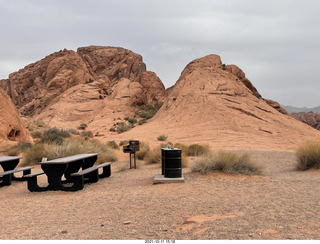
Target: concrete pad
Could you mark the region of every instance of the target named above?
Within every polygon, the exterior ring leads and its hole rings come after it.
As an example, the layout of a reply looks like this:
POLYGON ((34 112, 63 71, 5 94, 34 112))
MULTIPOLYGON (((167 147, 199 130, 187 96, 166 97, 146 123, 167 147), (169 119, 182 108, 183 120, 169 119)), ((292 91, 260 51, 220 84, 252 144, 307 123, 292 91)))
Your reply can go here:
POLYGON ((177 178, 168 178, 163 176, 165 175, 160 174, 156 174, 154 177, 154 184, 163 183, 184 183, 185 181, 184 176, 177 178))

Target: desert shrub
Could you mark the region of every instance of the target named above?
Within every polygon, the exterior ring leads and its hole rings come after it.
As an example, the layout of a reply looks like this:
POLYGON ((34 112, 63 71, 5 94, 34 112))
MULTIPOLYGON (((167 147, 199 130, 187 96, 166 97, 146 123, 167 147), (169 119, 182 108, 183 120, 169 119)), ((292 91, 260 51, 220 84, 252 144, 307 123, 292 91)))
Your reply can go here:
POLYGON ((143 118, 147 120, 153 117, 161 107, 163 103, 157 103, 153 105, 143 105, 139 107, 140 111, 136 114, 138 115, 142 118, 143 118))
POLYGON ((9 149, 6 154, 9 156, 18 156, 21 152, 21 150, 20 149, 16 147, 13 147, 9 149))
POLYGON ((27 123, 26 122, 26 127, 30 132, 38 130, 44 130, 48 128, 48 126, 41 120, 36 120, 38 121, 34 121, 27 123))
POLYGON ((198 156, 203 155, 209 152, 210 151, 209 146, 205 145, 193 144, 184 149, 186 150, 185 153, 189 156, 198 156))
POLYGON ((148 152, 145 157, 146 164, 153 164, 160 163, 161 161, 161 151, 160 147, 158 147, 156 148, 148 151, 148 152))
POLYGON ((222 151, 215 153, 207 154, 197 160, 192 164, 191 168, 193 172, 199 172, 203 174, 209 173, 213 171, 219 171, 230 174, 245 174, 249 175, 260 174, 262 173, 262 166, 252 161, 250 157, 247 153, 241 155, 235 154, 237 153, 222 151))
POLYGON ((300 146, 296 152, 297 163, 296 167, 300 170, 307 170, 312 168, 316 169, 320 169, 320 142, 306 142, 306 143, 300 146))
POLYGON ((127 121, 131 124, 133 124, 137 123, 137 120, 134 118, 126 117, 123 119, 127 121))
POLYGON ((146 155, 149 151, 150 150, 149 145, 147 142, 140 142, 139 147, 139 151, 137 152, 136 153, 137 158, 140 160, 141 160, 145 159, 146 155))
POLYGON ((90 140, 83 138, 70 138, 65 140, 60 144, 39 143, 34 145, 30 148, 25 151, 23 165, 31 165, 41 161, 43 157, 48 159, 47 160, 79 154, 84 153, 99 153, 98 159, 96 163, 113 162, 117 160, 116 155, 111 148, 104 144, 96 140, 90 140))
POLYGON ((142 124, 146 123, 147 120, 145 119, 141 119, 143 120, 139 120, 138 125, 142 125, 142 124))
POLYGON ((114 149, 119 149, 119 147, 115 141, 108 141, 107 144, 108 146, 114 149))
POLYGON ((168 136, 164 134, 163 134, 159 136, 158 135, 157 140, 162 141, 163 141, 167 140, 168 136))
POLYGON ((129 144, 129 141, 127 140, 122 140, 124 141, 120 141, 119 146, 121 146, 129 144))
POLYGON ((188 146, 184 144, 180 143, 175 143, 174 146, 174 148, 177 148, 182 150, 182 152, 187 152, 188 146))
POLYGON ((32 137, 32 138, 37 139, 41 139, 43 135, 43 131, 41 130, 33 130, 35 131, 31 131, 30 133, 32 137))
POLYGON ((92 131, 84 131, 79 134, 84 137, 88 137, 93 138, 94 136, 92 131))
POLYGON ((186 154, 182 151, 181 158, 181 162, 182 168, 185 168, 189 167, 190 162, 189 159, 186 154))
POLYGON ((85 130, 87 128, 87 124, 82 123, 81 125, 80 123, 80 127, 79 125, 78 129, 83 130, 85 130))
POLYGON ((71 128, 70 128, 65 131, 67 131, 73 135, 80 135, 80 133, 77 129, 71 128))
POLYGON ((118 122, 118 128, 117 126, 116 131, 119 135, 120 134, 124 132, 129 131, 132 127, 131 125, 127 124, 124 122, 120 122, 119 124, 118 122))
POLYGON ((50 129, 49 129, 46 131, 44 133, 41 138, 41 143, 56 144, 60 145, 63 143, 64 139, 69 137, 72 135, 67 130, 59 129, 55 127, 50 129))

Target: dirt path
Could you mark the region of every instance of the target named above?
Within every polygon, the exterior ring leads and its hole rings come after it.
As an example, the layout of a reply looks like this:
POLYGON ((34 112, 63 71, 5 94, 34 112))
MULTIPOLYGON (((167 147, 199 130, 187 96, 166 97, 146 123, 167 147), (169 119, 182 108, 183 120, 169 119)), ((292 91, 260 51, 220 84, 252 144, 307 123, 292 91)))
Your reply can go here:
MULTIPOLYGON (((293 153, 287 152, 271 152, 253 151, 254 158, 266 165, 265 176, 235 176, 216 173, 204 176, 197 173, 191 173, 189 169, 183 169, 186 183, 164 184, 153 185, 153 176, 161 172, 160 165, 144 165, 139 169, 135 169, 117 172, 117 162, 113 165, 111 177, 90 185, 86 185, 82 191, 74 192, 53 192, 31 193, 27 190, 26 183, 22 182, 14 182, 13 186, 0 188, 1 201, 0 232, 0 239, 145 239, 165 239, 169 240, 186 239, 320 239, 320 170, 302 172, 294 170, 295 158, 293 153)), ((45 178, 41 176, 40 183, 45 185, 45 178)))

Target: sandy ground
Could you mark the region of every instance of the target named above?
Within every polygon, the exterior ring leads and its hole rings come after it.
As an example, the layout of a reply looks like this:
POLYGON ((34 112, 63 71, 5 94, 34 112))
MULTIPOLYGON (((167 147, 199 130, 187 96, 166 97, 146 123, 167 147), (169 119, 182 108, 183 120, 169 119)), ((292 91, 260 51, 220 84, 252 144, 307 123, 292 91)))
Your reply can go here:
MULTIPOLYGON (((118 163, 113 164, 111 178, 102 179, 97 183, 85 186, 83 190, 76 192, 50 192, 32 193, 27 190, 26 182, 14 182, 12 186, 0 188, 1 200, 0 239, 132 239, 153 240, 164 239, 168 240, 193 239, 320 239, 320 170, 301 172, 295 170, 295 157, 293 152, 277 152, 255 151, 251 155, 266 166, 264 176, 238 176, 215 173, 204 175, 193 173, 187 168, 182 170, 186 180, 186 183, 161 184, 153 185, 153 176, 161 172, 160 165, 143 165, 138 169, 119 171, 118 163)), ((40 176, 40 186, 45 184, 45 176, 40 176)), ((41 170, 36 166, 35 171, 41 170)))

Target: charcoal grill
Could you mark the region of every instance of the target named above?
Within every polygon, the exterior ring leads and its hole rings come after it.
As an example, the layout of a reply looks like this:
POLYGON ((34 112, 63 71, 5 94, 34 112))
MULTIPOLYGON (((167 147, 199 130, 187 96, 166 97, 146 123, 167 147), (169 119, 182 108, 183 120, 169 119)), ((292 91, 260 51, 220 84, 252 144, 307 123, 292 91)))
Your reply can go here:
POLYGON ((129 145, 127 145, 123 146, 123 152, 125 153, 129 153, 130 159, 130 170, 132 167, 132 156, 131 156, 133 153, 134 161, 134 167, 136 170, 136 152, 139 151, 139 141, 135 140, 131 140, 133 141, 129 141, 129 145))

